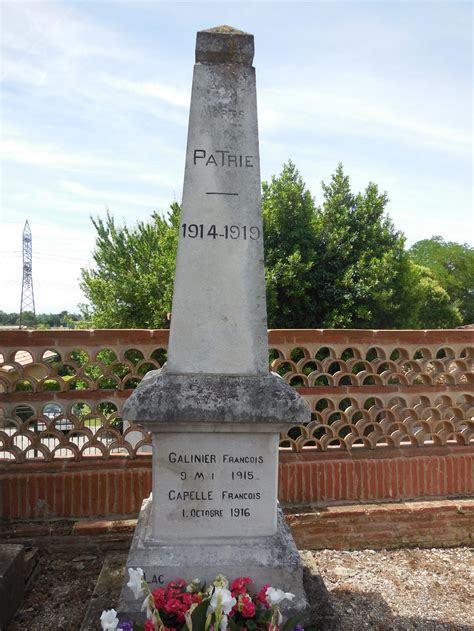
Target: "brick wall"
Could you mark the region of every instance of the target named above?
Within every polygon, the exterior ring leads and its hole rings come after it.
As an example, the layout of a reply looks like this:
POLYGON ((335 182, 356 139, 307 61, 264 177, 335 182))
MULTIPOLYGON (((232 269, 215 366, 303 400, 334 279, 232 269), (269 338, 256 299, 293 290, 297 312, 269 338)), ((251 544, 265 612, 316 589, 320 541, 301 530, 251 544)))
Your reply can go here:
MULTIPOLYGON (((474 505, 469 499, 474 487, 473 412, 473 381, 474 331, 270 330, 271 367, 307 399, 313 416, 309 425, 292 425, 280 440, 279 497, 290 513, 288 517, 299 545, 310 547, 352 547, 401 545, 453 545, 469 542, 474 505)), ((143 500, 151 491, 151 458, 139 450, 151 440, 141 426, 120 427, 122 404, 147 370, 159 367, 165 359, 169 331, 129 330, 94 331, 11 331, 0 334, 0 516, 9 529, 13 521, 68 519, 107 519, 135 517, 143 500)))
POLYGON ((287 514, 286 518, 298 547, 304 549, 350 549, 414 547, 450 547, 462 545, 471 545, 474 541, 474 499, 446 500, 384 504, 337 506, 325 506, 316 511, 287 514))
POLYGON ((474 491, 474 452, 471 447, 435 447, 415 448, 407 447, 403 449, 357 450, 343 452, 339 450, 335 453, 307 451, 300 453, 280 450, 279 485, 279 495, 282 502, 293 504, 390 501, 402 501, 416 499, 459 497, 472 495, 474 491))
MULTIPOLYGON (((300 453, 280 451, 279 486, 279 500, 288 505, 308 505, 396 501, 435 498, 469 497, 474 491, 474 452, 466 447, 436 448, 382 450, 358 450, 333 454, 311 450, 300 453)), ((87 459, 77 462, 55 461, 48 463, 10 464, 0 472, 0 497, 1 515, 5 520, 132 516, 138 513, 143 498, 148 496, 151 490, 151 457, 142 456, 132 460, 121 457, 112 457, 107 460, 87 459)))
POLYGON ((151 491, 151 458, 146 456, 131 460, 118 457, 105 461, 96 459, 84 460, 76 463, 56 461, 51 463, 10 465, 0 473, 0 501, 2 518, 7 520, 69 518, 136 515, 140 508, 143 498, 148 496, 151 491))

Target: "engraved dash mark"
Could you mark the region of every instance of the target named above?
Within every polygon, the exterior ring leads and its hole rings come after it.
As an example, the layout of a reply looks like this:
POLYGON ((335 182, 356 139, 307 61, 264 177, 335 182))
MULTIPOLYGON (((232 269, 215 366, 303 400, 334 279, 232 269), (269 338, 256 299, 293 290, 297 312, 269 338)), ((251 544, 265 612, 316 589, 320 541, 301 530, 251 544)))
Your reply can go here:
POLYGON ((223 195, 232 196, 236 196, 240 195, 238 193, 228 192, 206 192, 206 195, 223 195))

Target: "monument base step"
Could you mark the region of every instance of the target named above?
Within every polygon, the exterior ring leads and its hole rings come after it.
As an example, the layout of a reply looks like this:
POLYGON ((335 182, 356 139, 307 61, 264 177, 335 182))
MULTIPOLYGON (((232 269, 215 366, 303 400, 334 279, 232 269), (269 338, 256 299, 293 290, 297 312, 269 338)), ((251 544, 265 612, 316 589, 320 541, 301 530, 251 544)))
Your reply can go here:
POLYGON ((81 626, 80 631, 97 631, 100 627, 100 616, 104 610, 108 610, 114 607, 124 580, 124 567, 126 559, 126 554, 122 552, 109 552, 106 556, 93 593, 90 600, 81 626))
POLYGON ((196 578, 210 584, 218 574, 223 574, 231 581, 238 577, 251 577, 258 591, 266 584, 295 594, 293 601, 283 601, 281 609, 285 617, 306 613, 309 607, 303 585, 303 564, 280 507, 278 507, 278 520, 277 531, 274 535, 265 537, 220 538, 216 543, 206 540, 165 543, 155 543, 148 537, 151 515, 152 499, 151 496, 143 502, 134 536, 126 564, 125 578, 118 605, 120 618, 144 623, 144 614, 141 610, 142 601, 135 599, 130 589, 126 586, 129 568, 142 568, 152 590, 164 586, 171 580, 183 579, 189 582, 196 578))

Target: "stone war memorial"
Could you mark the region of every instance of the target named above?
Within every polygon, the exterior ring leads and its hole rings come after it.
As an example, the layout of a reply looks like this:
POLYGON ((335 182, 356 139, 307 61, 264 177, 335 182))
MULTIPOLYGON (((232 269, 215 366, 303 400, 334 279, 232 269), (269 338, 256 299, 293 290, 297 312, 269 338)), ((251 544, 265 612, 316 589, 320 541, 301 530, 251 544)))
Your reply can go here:
MULTIPOLYGON (((231 581, 240 576, 250 576, 259 590, 267 583, 296 595, 283 609, 287 616, 305 612, 308 606, 302 583, 302 562, 277 501, 278 445, 280 432, 292 424, 308 422, 310 415, 309 406, 301 396, 277 375, 268 371, 268 354, 255 71, 253 66, 254 36, 226 26, 198 32, 190 111, 181 220, 172 311, 168 360, 161 370, 149 373, 125 404, 124 418, 141 423, 152 434, 153 450, 152 495, 143 503, 127 562, 127 569, 141 567, 152 590, 178 578, 211 582, 221 573, 231 581)), ((131 590, 124 583, 119 604, 120 614, 140 620, 141 602, 136 601, 131 590)))

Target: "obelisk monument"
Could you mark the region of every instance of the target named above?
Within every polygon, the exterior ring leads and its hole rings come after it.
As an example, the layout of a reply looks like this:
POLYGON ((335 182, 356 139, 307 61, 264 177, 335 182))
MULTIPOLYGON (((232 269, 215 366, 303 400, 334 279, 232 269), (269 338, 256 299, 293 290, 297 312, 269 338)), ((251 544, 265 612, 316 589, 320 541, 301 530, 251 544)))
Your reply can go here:
MULTIPOLYGON (((143 504, 126 567, 142 567, 152 589, 178 578, 212 581, 217 574, 225 574, 230 581, 239 576, 251 576, 260 588, 266 583, 297 594, 290 606, 292 614, 308 607, 302 584, 302 564, 277 502, 278 454, 279 432, 294 424, 310 420, 308 403, 277 375, 269 373, 266 312, 255 71, 252 65, 254 49, 253 36, 226 26, 198 32, 192 92, 179 240, 167 364, 159 371, 148 374, 126 403, 123 418, 141 423, 153 434, 153 496, 143 504)), ((136 612, 142 603, 134 603, 131 592, 124 586, 120 608, 128 613, 136 612)))

